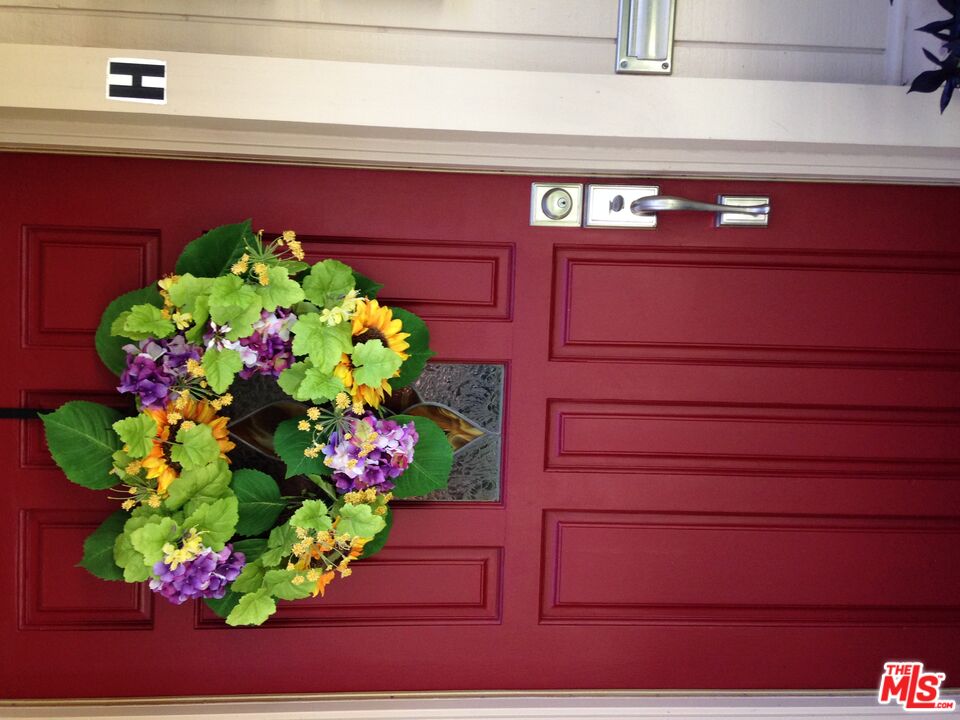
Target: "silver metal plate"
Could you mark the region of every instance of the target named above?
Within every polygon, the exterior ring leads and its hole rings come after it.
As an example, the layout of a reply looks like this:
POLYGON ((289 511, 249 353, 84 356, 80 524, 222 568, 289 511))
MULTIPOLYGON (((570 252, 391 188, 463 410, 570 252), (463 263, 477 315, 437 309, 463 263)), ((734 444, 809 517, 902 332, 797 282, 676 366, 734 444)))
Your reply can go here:
POLYGON ((644 73, 667 74, 672 73, 672 58, 676 5, 676 0, 620 0, 620 6, 617 41, 616 73, 644 73))
POLYGON ((657 215, 653 213, 637 215, 631 212, 630 206, 633 201, 643 197, 654 196, 659 193, 659 186, 606 185, 587 185, 584 218, 584 227, 629 228, 657 228, 657 215))
MULTIPOLYGON (((763 215, 755 215, 733 212, 722 212, 717 214, 717 227, 764 227, 769 225, 769 214, 763 215)), ((769 197, 759 196, 740 196, 720 195, 717 200, 718 204, 736 206, 747 206, 769 204, 769 197)))

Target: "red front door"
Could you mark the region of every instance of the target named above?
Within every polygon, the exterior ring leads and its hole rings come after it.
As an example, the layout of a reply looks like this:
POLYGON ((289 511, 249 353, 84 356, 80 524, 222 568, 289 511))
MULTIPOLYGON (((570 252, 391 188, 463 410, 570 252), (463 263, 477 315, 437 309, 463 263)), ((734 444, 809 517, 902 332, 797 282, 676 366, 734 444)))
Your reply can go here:
POLYGON ((7 268, 0 405, 9 408, 49 408, 74 397, 114 403, 113 379, 95 357, 92 332, 107 301, 170 271, 181 246, 207 228, 252 216, 256 228, 298 230, 313 260, 332 255, 385 283, 383 296, 422 315, 430 324, 439 363, 476 366, 503 385, 477 400, 469 377, 451 391, 502 432, 482 469, 465 462, 462 482, 474 488, 441 502, 399 502, 389 547, 318 601, 290 605, 260 629, 228 629, 200 608, 170 606, 143 587, 98 581, 76 567, 83 538, 114 506, 106 497, 69 484, 46 455, 38 420, 0 419, 0 457, 5 479, 0 509, 0 541, 8 551, 0 575, 0 697, 154 696, 355 691, 621 688, 700 689, 876 688, 884 660, 919 660, 960 683, 958 468, 960 464, 960 262, 955 219, 960 189, 661 180, 662 193, 708 199, 722 193, 770 196, 774 212, 768 229, 716 229, 706 214, 662 215, 657 230, 639 231, 528 227, 531 178, 8 154, 0 156, 0 228, 7 268))

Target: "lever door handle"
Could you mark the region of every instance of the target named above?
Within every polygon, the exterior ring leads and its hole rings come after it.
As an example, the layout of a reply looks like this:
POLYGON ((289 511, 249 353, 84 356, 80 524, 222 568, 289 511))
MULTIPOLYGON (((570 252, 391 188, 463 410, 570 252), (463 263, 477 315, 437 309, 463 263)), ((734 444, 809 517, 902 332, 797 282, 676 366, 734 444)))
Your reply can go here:
POLYGON ((632 213, 639 215, 654 213, 664 211, 698 211, 745 214, 759 216, 769 215, 770 211, 769 203, 754 205, 743 205, 717 204, 697 201, 679 197, 655 195, 640 198, 632 202, 630 206, 632 213))

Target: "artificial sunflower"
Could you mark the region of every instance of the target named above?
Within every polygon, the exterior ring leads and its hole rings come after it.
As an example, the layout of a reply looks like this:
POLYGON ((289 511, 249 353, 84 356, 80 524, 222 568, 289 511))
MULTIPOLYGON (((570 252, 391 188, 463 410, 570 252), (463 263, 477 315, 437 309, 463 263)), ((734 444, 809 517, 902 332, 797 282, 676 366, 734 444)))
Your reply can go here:
MULTIPOLYGON (((409 358, 405 351, 410 348, 407 340, 409 333, 402 332, 402 321, 394 318, 392 310, 386 306, 381 306, 376 299, 358 301, 352 320, 352 335, 356 344, 376 339, 381 341, 384 346, 399 355, 402 361, 409 358)), ((343 354, 340 362, 333 372, 344 384, 354 401, 360 401, 371 407, 379 407, 384 397, 392 392, 388 379, 384 379, 379 386, 375 387, 355 383, 353 375, 353 366, 348 355, 343 354)))
POLYGON ((151 451, 141 462, 148 479, 157 479, 157 494, 164 494, 169 486, 178 476, 177 470, 169 464, 165 448, 169 440, 172 426, 179 422, 187 420, 208 425, 220 448, 220 457, 230 462, 228 454, 236 445, 229 439, 227 425, 229 418, 218 416, 208 401, 197 401, 191 398, 184 398, 168 405, 165 409, 148 409, 144 411, 156 421, 158 429, 151 451))

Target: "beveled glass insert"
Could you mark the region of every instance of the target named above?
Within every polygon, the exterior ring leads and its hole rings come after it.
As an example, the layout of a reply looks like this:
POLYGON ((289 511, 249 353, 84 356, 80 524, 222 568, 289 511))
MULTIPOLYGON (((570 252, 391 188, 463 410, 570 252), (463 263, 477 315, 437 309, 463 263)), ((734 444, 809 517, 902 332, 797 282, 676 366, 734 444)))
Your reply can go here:
POLYGON ((454 462, 447 489, 433 492, 422 499, 432 501, 499 501, 500 493, 504 366, 498 364, 451 363, 429 363, 421 376, 413 386, 419 398, 419 403, 405 412, 427 415, 443 427, 455 448, 454 462))

